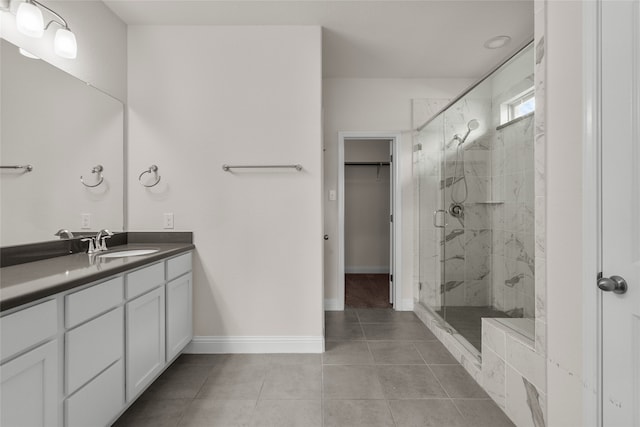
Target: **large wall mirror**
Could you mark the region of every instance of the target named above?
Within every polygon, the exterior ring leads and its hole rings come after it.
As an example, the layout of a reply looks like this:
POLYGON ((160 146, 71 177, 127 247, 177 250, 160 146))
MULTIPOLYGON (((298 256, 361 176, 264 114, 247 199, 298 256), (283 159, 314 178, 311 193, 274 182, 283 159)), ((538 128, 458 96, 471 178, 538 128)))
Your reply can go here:
POLYGON ((124 108, 122 102, 41 60, 28 58, 19 53, 18 48, 5 40, 0 40, 0 166, 0 246, 4 247, 58 239, 54 235, 58 229, 87 232, 106 228, 112 231, 124 231, 124 177, 123 164, 124 108), (31 165, 31 170, 12 167, 31 165))

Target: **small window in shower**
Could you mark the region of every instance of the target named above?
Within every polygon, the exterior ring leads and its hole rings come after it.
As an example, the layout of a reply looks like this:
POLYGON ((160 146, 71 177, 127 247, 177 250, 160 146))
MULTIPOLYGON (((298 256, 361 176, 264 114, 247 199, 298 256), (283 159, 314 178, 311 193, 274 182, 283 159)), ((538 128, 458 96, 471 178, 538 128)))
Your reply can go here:
POLYGON ((504 124, 529 114, 535 111, 535 96, 534 89, 532 86, 531 88, 508 101, 502 105, 502 118, 501 122, 504 124))

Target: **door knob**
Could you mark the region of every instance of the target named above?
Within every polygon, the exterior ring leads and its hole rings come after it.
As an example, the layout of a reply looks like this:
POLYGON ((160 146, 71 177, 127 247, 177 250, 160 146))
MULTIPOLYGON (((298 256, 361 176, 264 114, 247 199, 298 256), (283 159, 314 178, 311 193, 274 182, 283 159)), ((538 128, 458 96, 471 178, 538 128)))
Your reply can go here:
POLYGON ((329 240, 329 237, 326 233, 324 236, 324 240, 329 240))
POLYGON ((628 286, 626 281, 622 277, 618 276, 612 276, 609 278, 605 278, 605 277, 598 279, 597 284, 600 289, 604 291, 610 292, 611 291, 617 294, 624 294, 627 290, 628 286))

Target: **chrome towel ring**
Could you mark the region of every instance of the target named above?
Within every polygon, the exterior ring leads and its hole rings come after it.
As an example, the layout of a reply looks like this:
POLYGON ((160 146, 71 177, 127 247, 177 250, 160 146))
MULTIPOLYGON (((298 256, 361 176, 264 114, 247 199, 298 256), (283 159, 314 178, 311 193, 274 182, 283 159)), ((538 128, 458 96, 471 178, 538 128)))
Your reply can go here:
POLYGON ((160 181, 162 177, 158 175, 158 169, 157 165, 151 165, 148 169, 144 171, 140 174, 138 179, 143 186, 148 188, 156 186, 160 181), (152 173, 154 174, 155 180, 156 181, 151 184, 145 184, 142 180, 143 175, 147 174, 147 173, 151 174, 152 173))
POLYGON ((104 169, 102 165, 99 164, 92 168, 91 173, 93 174, 97 174, 97 177, 98 181, 96 184, 92 185, 85 183, 83 179, 83 176, 80 176, 81 183, 85 186, 91 188, 97 187, 98 186, 103 182, 104 178, 103 174, 102 173, 104 169))

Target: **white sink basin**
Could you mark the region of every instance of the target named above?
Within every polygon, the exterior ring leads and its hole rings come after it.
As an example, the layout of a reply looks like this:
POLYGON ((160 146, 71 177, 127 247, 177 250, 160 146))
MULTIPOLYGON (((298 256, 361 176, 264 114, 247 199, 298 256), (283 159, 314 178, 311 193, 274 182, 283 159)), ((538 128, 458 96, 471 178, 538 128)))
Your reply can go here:
POLYGON ((128 257, 146 255, 152 254, 159 251, 159 249, 137 249, 133 250, 128 250, 109 252, 97 255, 101 258, 109 258, 128 257))

